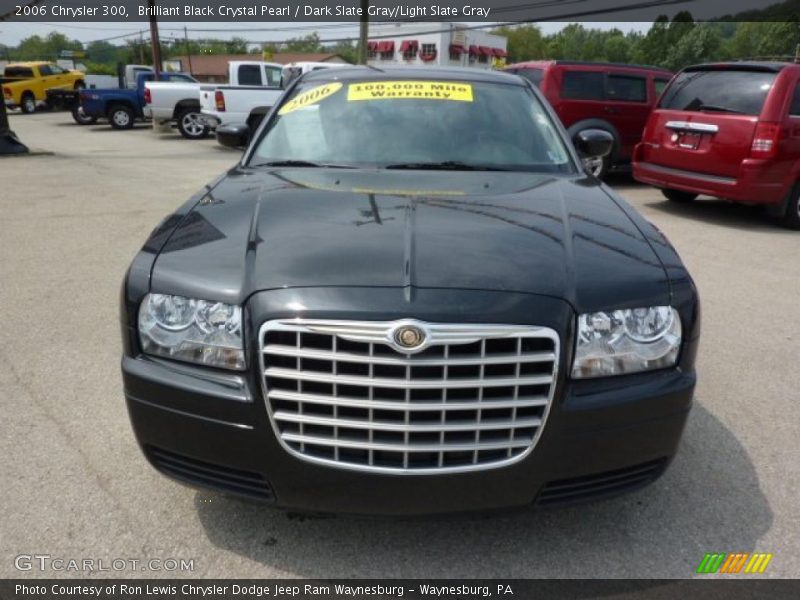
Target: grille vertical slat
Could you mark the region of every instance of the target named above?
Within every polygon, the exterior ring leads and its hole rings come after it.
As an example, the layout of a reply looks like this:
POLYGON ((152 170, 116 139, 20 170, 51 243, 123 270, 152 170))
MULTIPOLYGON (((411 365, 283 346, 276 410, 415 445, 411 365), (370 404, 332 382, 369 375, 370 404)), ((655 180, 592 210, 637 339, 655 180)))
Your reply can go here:
POLYGON ((264 393, 271 422, 281 444, 291 453, 309 461, 356 470, 417 474, 466 471, 499 467, 521 459, 531 451, 539 437, 551 405, 558 370, 559 338, 553 330, 534 326, 433 324, 407 320, 392 322, 364 322, 289 320, 265 322, 259 334, 264 393), (422 343, 406 351, 393 335, 398 327, 411 324, 424 333, 422 343))

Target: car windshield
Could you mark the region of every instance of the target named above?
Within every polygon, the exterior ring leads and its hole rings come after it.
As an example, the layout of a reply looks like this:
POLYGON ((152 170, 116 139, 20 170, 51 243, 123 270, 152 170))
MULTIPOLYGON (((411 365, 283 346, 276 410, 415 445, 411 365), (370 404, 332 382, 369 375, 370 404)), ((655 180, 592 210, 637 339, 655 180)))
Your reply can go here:
POLYGON ((300 83, 270 121, 257 144, 249 162, 251 166, 277 164, 292 166, 335 166, 469 170, 478 169, 570 173, 574 168, 563 139, 546 110, 526 86, 495 83, 398 79, 394 80, 311 82, 300 83))
POLYGON ((686 71, 678 75, 662 96, 659 104, 659 108, 687 111, 706 111, 734 113, 749 115, 759 115, 777 74, 769 72, 741 69, 721 69, 719 70, 696 70, 686 71))

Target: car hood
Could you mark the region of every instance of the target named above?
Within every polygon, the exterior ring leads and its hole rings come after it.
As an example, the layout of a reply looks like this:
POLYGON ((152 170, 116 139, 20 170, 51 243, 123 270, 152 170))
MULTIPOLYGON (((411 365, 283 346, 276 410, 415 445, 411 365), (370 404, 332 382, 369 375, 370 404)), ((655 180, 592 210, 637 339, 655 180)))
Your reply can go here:
POLYGON ((344 286, 473 289, 539 294, 566 299, 579 311, 669 302, 669 282, 664 268, 647 239, 620 207, 623 201, 591 178, 529 173, 441 171, 403 171, 297 168, 272 170, 235 168, 204 196, 174 229, 155 262, 151 283, 152 291, 240 303, 256 291, 292 287, 344 286))

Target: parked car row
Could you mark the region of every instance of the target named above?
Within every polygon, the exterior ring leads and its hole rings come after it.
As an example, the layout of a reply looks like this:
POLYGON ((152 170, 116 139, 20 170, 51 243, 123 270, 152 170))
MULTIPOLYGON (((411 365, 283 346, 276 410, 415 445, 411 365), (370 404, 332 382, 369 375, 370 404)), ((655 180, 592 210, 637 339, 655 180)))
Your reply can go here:
POLYGON ((789 227, 800 230, 800 64, 770 60, 704 64, 688 67, 675 76, 660 68, 604 63, 585 63, 569 61, 540 61, 512 64, 505 69, 530 81, 547 98, 569 133, 600 129, 614 136, 613 150, 607 157, 586 159, 585 166, 600 179, 612 168, 631 163, 635 179, 660 188, 668 200, 687 203, 702 194, 742 203, 763 205, 789 227))
MULTIPOLYGON (((690 66, 676 75, 662 68, 638 65, 551 60, 510 64, 504 71, 521 76, 542 93, 572 138, 583 132, 605 131, 614 140, 609 154, 585 157, 584 167, 600 180, 612 170, 631 166, 635 179, 660 188, 667 200, 689 202, 703 194, 738 202, 762 205, 791 228, 800 229, 800 63, 775 61, 737 61, 690 66)), ((186 139, 201 139, 216 131, 221 144, 237 144, 254 132, 294 81, 311 71, 346 66, 333 63, 296 63, 285 65, 261 61, 232 61, 229 65, 228 84, 201 84, 185 73, 163 73, 157 82, 150 68, 129 64, 125 84, 118 89, 86 89, 83 74, 43 62, 21 63, 6 67, 3 91, 6 104, 32 113, 41 102, 72 108, 74 120, 85 125, 106 117, 113 128, 128 129, 138 120, 151 119, 161 123, 173 123, 186 139)))
POLYGON ((599 128, 610 133, 614 139, 614 146, 610 155, 587 162, 587 166, 592 174, 602 179, 612 168, 630 163, 635 145, 639 142, 649 115, 663 90, 674 74, 670 71, 654 67, 608 63, 565 61, 534 61, 509 65, 505 70, 527 79, 537 86, 552 106, 570 134, 587 129, 599 128))
POLYGON ((649 119, 641 142, 636 148, 633 159, 633 173, 637 180, 661 188, 666 198, 678 202, 688 202, 703 194, 743 203, 764 205, 790 228, 800 229, 800 65, 786 62, 748 62, 694 65, 681 72, 665 91, 649 119))
POLYGON ((55 64, 47 62, 23 62, 6 65, 3 74, 3 95, 5 104, 9 108, 18 108, 25 113, 32 113, 47 100, 47 91, 53 89, 79 90, 85 88, 85 74, 76 70, 67 70, 55 64))

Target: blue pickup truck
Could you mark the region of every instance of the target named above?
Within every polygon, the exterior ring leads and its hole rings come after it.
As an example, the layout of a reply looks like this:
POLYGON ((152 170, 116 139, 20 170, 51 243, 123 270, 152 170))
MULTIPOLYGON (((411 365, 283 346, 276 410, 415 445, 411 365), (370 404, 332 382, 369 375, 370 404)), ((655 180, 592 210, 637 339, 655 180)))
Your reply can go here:
MULTIPOLYGON (((112 128, 119 129, 128 129, 132 128, 136 120, 144 120, 143 108, 145 104, 145 82, 154 80, 154 74, 150 72, 138 73, 136 80, 136 87, 132 89, 86 89, 81 91, 79 96, 81 112, 89 119, 107 118, 112 128)), ((173 81, 196 82, 190 75, 182 73, 161 73, 160 81, 173 81)))

